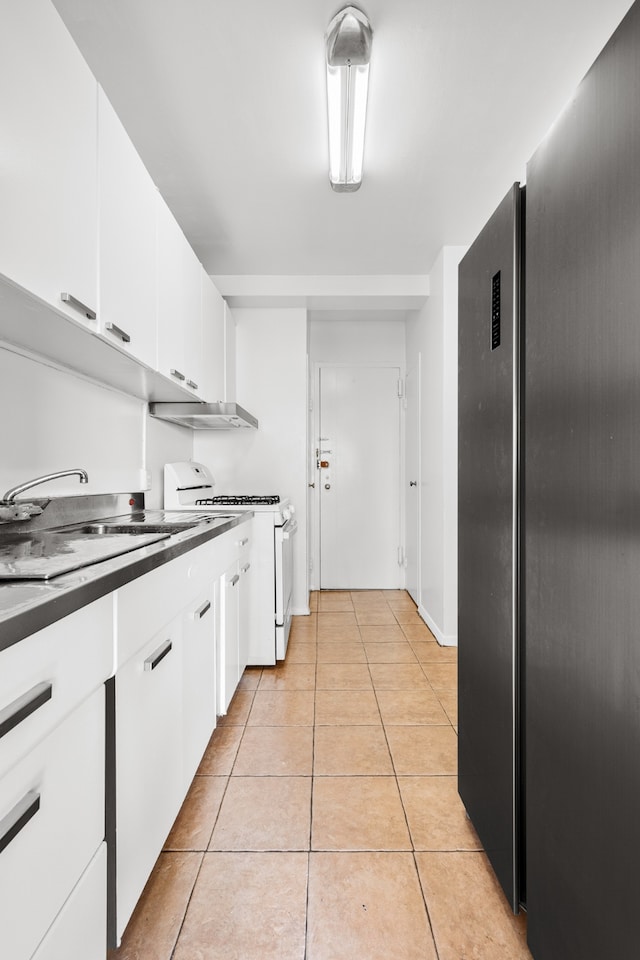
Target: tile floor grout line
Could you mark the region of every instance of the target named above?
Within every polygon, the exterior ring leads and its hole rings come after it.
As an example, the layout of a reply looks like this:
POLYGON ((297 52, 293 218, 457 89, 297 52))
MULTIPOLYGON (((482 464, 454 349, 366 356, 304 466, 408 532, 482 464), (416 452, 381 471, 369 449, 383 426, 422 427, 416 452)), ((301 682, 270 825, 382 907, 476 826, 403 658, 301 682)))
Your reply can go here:
POLYGON ((440 960, 440 953, 433 923, 425 891, 422 882, 416 856, 416 852, 414 848, 412 856, 422 898, 433 942, 436 960, 440 960))
POLYGON ((202 852, 201 858, 194 882, 186 902, 182 918, 180 922, 178 932, 173 947, 170 952, 168 960, 174 960, 176 952, 178 948, 180 939, 184 926, 188 910, 192 900, 198 879, 201 873, 206 852, 202 852))

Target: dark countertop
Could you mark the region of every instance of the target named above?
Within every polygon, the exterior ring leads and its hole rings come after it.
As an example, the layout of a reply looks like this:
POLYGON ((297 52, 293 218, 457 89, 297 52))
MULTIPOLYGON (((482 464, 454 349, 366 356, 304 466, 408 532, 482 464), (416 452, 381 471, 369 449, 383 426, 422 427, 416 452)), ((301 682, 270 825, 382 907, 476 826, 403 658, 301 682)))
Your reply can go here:
MULTIPOLYGON (((0 583, 0 651, 10 646, 160 566, 210 541, 252 518, 254 512, 248 511, 210 523, 204 521, 196 526, 118 556, 88 565, 46 581, 26 580, 15 580, 0 583)), ((159 519, 163 511, 145 511, 146 518, 153 523, 155 513, 159 519)))

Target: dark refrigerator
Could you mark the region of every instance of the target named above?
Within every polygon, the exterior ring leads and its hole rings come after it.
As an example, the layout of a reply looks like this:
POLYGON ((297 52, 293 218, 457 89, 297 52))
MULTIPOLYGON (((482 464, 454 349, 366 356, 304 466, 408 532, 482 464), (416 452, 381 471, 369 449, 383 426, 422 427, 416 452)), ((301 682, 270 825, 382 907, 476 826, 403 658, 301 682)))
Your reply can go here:
POLYGON ((580 86, 574 98, 527 166, 527 194, 525 550, 527 842, 527 885, 529 945, 536 960, 598 960, 639 956, 637 922, 640 852, 640 5, 635 4, 580 86))
POLYGON ((512 190, 460 265, 459 456, 459 790, 512 908, 526 901, 529 946, 535 960, 599 960, 639 955, 636 917, 640 845, 640 5, 636 1, 527 166, 526 197, 512 190), (494 276, 500 273, 500 346, 493 347, 494 276), (512 243, 514 279, 503 285, 509 235, 525 240, 521 257, 512 243), (498 359, 505 328, 520 335, 520 348, 498 359), (523 295, 511 296, 519 281, 523 295))
POLYGON ((521 729, 519 576, 520 508, 519 454, 520 380, 520 328, 524 191, 515 183, 463 259, 459 268, 458 348, 459 352, 458 523, 459 746, 458 781, 460 795, 513 910, 517 913, 522 895, 521 729))

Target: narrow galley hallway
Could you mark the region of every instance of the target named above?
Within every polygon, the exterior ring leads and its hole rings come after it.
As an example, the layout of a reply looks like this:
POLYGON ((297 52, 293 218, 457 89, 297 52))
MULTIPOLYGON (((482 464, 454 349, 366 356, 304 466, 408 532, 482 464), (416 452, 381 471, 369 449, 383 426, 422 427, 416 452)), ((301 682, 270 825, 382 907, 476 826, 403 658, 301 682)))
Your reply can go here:
POLYGON ((109 952, 109 960, 488 960, 528 960, 524 916, 513 918, 456 792, 456 649, 439 647, 404 590, 313 593, 311 616, 295 618, 284 665, 246 671, 228 712, 213 735, 192 786, 118 950, 109 952))

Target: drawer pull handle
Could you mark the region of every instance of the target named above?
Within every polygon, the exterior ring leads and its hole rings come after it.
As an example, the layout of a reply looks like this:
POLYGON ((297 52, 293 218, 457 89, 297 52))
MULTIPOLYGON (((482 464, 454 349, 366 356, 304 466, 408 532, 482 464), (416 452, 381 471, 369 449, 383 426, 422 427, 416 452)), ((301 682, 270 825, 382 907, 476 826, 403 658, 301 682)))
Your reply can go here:
POLYGON ((242 573, 247 573, 247 572, 250 568, 251 564, 250 563, 246 563, 241 569, 242 573))
POLYGON ((239 574, 235 574, 232 578, 230 582, 231 586, 235 586, 239 580, 240 579, 239 574))
POLYGON ((167 640, 152 654, 144 662, 144 671, 153 671, 165 657, 169 654, 172 649, 172 640, 167 640))
POLYGON ((121 340, 125 343, 129 343, 131 339, 130 335, 116 325, 112 323, 106 323, 105 329, 121 340))
POLYGON ((38 811, 40 807, 40 794, 33 791, 29 791, 4 818, 0 822, 0 853, 4 850, 26 825, 38 811))
POLYGON ((32 688, 0 711, 0 739, 7 734, 52 697, 52 683, 42 682, 32 688))
POLYGON ((242 547, 249 543, 249 538, 244 538, 239 541, 237 545, 240 547, 242 547))
POLYGON ((84 314, 87 319, 95 320, 97 316, 96 312, 87 306, 72 295, 66 292, 61 292, 61 300, 78 310, 80 312, 84 314))
POLYGON ((208 612, 211 607, 211 601, 206 601, 203 605, 196 610, 194 614, 194 618, 201 619, 208 612))
POLYGON ((197 383, 190 379, 186 379, 186 385, 192 389, 197 390, 198 388, 198 383, 197 383))
POLYGON ((185 379, 185 375, 180 372, 179 370, 173 368, 171 369, 170 370, 170 374, 175 378, 180 381, 184 381, 185 379))

